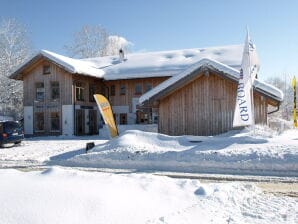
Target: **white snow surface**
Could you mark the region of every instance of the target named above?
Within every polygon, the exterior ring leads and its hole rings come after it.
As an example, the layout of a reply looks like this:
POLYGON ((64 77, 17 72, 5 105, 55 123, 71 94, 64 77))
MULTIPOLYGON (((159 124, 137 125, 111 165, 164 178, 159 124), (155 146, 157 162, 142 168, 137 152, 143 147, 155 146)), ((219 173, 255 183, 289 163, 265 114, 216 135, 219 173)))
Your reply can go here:
POLYGON ((103 77, 104 73, 101 69, 85 61, 79 59, 75 59, 60 55, 46 50, 43 50, 39 53, 46 57, 64 67, 65 67, 68 72, 72 73, 76 73, 94 77, 101 78, 103 77))
POLYGON ((46 50, 42 50, 34 56, 17 68, 14 73, 23 67, 33 58, 40 54, 63 66, 71 73, 76 73, 101 78, 108 80, 128 79, 137 78, 171 76, 175 75, 203 58, 211 58, 234 68, 239 69, 240 67, 243 49, 243 45, 229 45, 231 46, 226 46, 203 48, 177 50, 153 52, 137 53, 133 53, 125 54, 125 59, 123 62, 119 60, 119 55, 102 57, 79 59, 70 58, 46 50))
MULTIPOLYGON (((98 57, 94 58, 76 59, 57 54, 46 50, 42 50, 37 54, 18 67, 12 74, 16 75, 22 68, 36 56, 41 55, 48 58, 59 65, 64 67, 69 72, 75 74, 80 74, 98 78, 102 78, 105 80, 115 80, 141 78, 158 77, 173 77, 165 83, 163 83, 146 94, 141 98, 142 102, 148 99, 151 94, 158 92, 173 83, 187 75, 193 70, 203 65, 210 65, 238 79, 242 56, 243 49, 243 45, 230 45, 226 46, 188 49, 165 51, 138 53, 130 53, 125 55, 124 61, 120 60, 118 55, 114 56, 98 57)), ((283 96, 281 91, 274 87, 265 83, 256 80, 257 86, 282 100, 283 96)))
POLYGON ((110 60, 109 66, 103 69, 105 73, 104 78, 106 80, 111 80, 126 79, 162 76, 174 76, 204 58, 208 58, 216 60, 233 68, 238 69, 240 68, 243 49, 243 45, 231 45, 227 46, 204 48, 200 48, 154 52, 136 53, 127 54, 125 62, 119 63, 119 57, 117 56, 91 59, 95 64, 102 63, 103 60, 107 61, 110 60))
MULTIPOLYGON (((298 130, 289 130, 280 135, 267 128, 258 125, 255 132, 248 129, 241 131, 233 131, 217 136, 170 136, 149 132, 145 132, 137 130, 124 130, 120 133, 120 137, 113 139, 109 141, 100 139, 99 136, 71 137, 59 136, 61 137, 42 137, 32 138, 24 140, 20 146, 0 149, 0 167, 10 167, 44 165, 56 165, 119 169, 135 169, 144 171, 148 170, 201 173, 240 174, 259 175, 298 176, 298 130), (94 142, 96 147, 86 154, 85 149, 87 142, 94 142)), ((154 126, 148 126, 150 130, 154 130, 154 126)), ((129 128, 140 128, 138 125, 129 128)))
POLYGON ((235 174, 271 175, 292 176, 298 176, 298 145, 297 130, 291 130, 286 132, 279 136, 261 126, 257 126, 256 130, 232 131, 222 135, 206 137, 200 136, 182 136, 174 137, 156 133, 144 132, 136 130, 130 130, 123 133, 119 137, 109 141, 94 148, 91 153, 85 154, 77 155, 62 162, 62 165, 80 166, 104 168, 118 168, 144 170, 175 171, 176 172, 201 172, 235 174))
POLYGON ((30 166, 35 165, 46 164, 53 160, 64 160, 77 154, 81 154, 85 152, 86 143, 93 142, 97 145, 106 142, 106 140, 101 140, 96 136, 68 136, 70 137, 62 136, 50 136, 46 137, 37 137, 25 139, 20 145, 8 148, 0 148, 0 168, 3 167, 30 166))
POLYGON ((0 212, 0 223, 18 224, 23 223, 37 224, 42 223, 71 223, 126 224, 155 223, 155 224, 168 223, 174 224, 207 223, 221 224, 226 223, 236 224, 240 223, 269 224, 278 224, 282 223, 293 224, 297 222, 297 198, 281 197, 263 193, 255 185, 235 182, 231 183, 202 183, 198 180, 180 179, 175 179, 147 174, 112 174, 93 172, 87 172, 54 167, 45 171, 23 172, 10 169, 0 169, 0 212))
MULTIPOLYGON (((160 171, 167 171, 193 173, 204 173, 262 175, 291 176, 298 177, 298 130, 290 130, 286 131, 280 135, 267 128, 261 126, 257 126, 255 131, 247 129, 240 131, 233 131, 217 136, 170 136, 149 132, 145 132, 137 130, 129 130, 121 132, 120 136, 109 141, 105 140, 100 140, 99 136, 71 137, 59 136, 61 137, 42 137, 26 139, 20 146, 9 148, 0 148, 0 167, 16 167, 46 165, 52 165, 73 166, 97 168, 126 169, 145 171, 149 170, 160 171), (85 149, 87 142, 94 142, 96 147, 86 154, 85 149)), ((152 131, 154 126, 149 126, 152 131)), ((133 128, 139 128, 138 124, 133 128)))

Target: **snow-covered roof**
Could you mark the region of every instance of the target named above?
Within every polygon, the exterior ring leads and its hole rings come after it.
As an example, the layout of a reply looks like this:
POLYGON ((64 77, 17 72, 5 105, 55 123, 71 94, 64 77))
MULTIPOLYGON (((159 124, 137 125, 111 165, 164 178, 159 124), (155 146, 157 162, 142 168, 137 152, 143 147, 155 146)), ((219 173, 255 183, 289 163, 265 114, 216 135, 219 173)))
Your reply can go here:
MULTIPOLYGON (((182 80, 193 74, 193 72, 198 70, 204 67, 212 69, 221 72, 226 76, 236 81, 239 79, 239 71, 229 66, 212 59, 204 58, 187 69, 180 73, 163 82, 157 86, 140 97, 139 102, 141 104, 153 98, 157 98, 162 95, 166 95, 168 89, 182 80)), ((280 90, 273 86, 255 79, 253 86, 258 90, 263 92, 265 94, 276 100, 281 101, 283 100, 283 94, 280 90)))
POLYGON ((240 69, 243 49, 243 45, 231 45, 227 46, 204 48, 200 48, 177 50, 153 52, 137 53, 133 53, 125 55, 125 59, 123 62, 119 62, 119 57, 117 56, 83 59, 96 66, 101 66, 104 72, 104 80, 111 80, 126 79, 156 77, 167 76, 172 76, 177 74, 204 58, 208 58, 216 60, 233 68, 240 69))
POLYGON ((73 73, 111 80, 158 77, 173 76, 179 73, 204 58, 208 58, 216 60, 233 68, 240 69, 242 55, 243 49, 243 45, 231 45, 227 46, 203 48, 198 48, 178 50, 151 52, 126 54, 125 58, 122 62, 118 56, 110 56, 93 58, 77 59, 71 58, 51 52, 43 49, 20 66, 12 73, 11 78, 17 78, 24 68, 36 60, 41 57, 46 57, 51 61, 62 67, 68 72, 73 73))
POLYGON ((104 73, 105 72, 101 69, 86 61, 78 59, 75 59, 61 55, 46 50, 42 50, 36 54, 32 57, 30 58, 22 64, 11 74, 11 78, 18 78, 18 77, 24 68, 25 68, 32 63, 43 57, 44 57, 61 67, 67 71, 74 74, 80 74, 89 76, 93 77, 102 78, 104 73))
POLYGON ((118 56, 110 56, 93 58, 77 59, 64 56, 45 50, 39 52, 20 66, 12 73, 11 78, 17 78, 23 70, 25 68, 33 62, 41 57, 46 57, 51 61, 62 67, 68 72, 111 80, 155 77, 172 76, 177 74, 204 58, 208 58, 216 60, 238 70, 240 67, 243 49, 243 45, 231 45, 227 46, 204 48, 200 48, 177 50, 140 53, 131 53, 125 55, 125 60, 121 61, 118 56))

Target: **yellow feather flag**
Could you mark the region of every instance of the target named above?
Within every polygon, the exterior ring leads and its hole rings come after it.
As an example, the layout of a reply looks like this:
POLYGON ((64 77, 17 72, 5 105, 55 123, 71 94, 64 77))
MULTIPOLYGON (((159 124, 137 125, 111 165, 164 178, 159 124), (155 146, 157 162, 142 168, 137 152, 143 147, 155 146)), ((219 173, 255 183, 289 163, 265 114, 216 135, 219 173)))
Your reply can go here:
POLYGON ((113 138, 119 135, 118 132, 117 126, 116 126, 114 118, 112 111, 112 109, 108 100, 107 99, 107 98, 100 94, 97 94, 93 95, 95 99, 100 111, 105 122, 105 124, 107 124, 109 128, 110 134, 111 137, 113 138))
POLYGON ((292 80, 292 88, 295 89, 296 87, 296 77, 294 76, 292 80))
POLYGON ((295 129, 297 126, 297 122, 296 107, 296 80, 295 75, 292 80, 292 86, 294 94, 294 99, 293 106, 294 104, 293 109, 293 114, 294 125, 295 129))

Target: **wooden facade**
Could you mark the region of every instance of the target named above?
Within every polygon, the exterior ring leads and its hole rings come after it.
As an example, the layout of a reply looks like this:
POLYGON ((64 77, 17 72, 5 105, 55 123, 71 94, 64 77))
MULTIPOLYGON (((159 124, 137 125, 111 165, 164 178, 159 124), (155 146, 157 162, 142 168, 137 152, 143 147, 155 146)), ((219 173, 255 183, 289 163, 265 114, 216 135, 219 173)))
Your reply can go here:
POLYGON ((24 71, 23 86, 23 101, 24 107, 29 106, 33 107, 33 119, 34 135, 58 135, 62 134, 61 126, 62 109, 61 111, 62 105, 67 105, 72 104, 72 75, 66 72, 62 69, 54 64, 50 63, 45 60, 40 60, 29 68, 24 71), (59 97, 52 100, 50 92, 52 82, 58 82, 60 90, 65 90, 63 91, 59 91, 59 97), (50 118, 55 112, 59 119, 59 129, 51 130, 50 118), (44 100, 37 99, 36 93, 37 85, 42 83, 44 87, 44 100), (50 66, 50 74, 43 74, 43 70, 44 66, 50 66), (37 126, 39 122, 44 122, 42 130, 37 130, 37 126))
MULTIPOLYGON (((159 99, 159 124, 158 129, 160 133, 171 135, 204 135, 202 136, 214 135, 222 133, 232 129, 233 117, 236 96, 237 84, 236 82, 223 77, 213 72, 209 72, 207 76, 203 73, 199 74, 191 81, 163 97, 159 99)), ((255 115, 255 119, 256 123, 267 124, 267 108, 268 102, 265 96, 264 96, 256 92, 254 93, 255 115)))
MULTIPOLYGON (((139 98, 145 93, 171 77, 156 77, 110 80, 70 72, 66 68, 46 57, 38 55, 20 69, 14 75, 15 79, 23 80, 24 90, 24 114, 25 134, 32 135, 88 135, 97 134, 100 126, 103 122, 92 95, 97 93, 105 95, 110 101, 117 124, 133 124, 138 123, 143 124, 158 123, 158 129, 160 133, 171 135, 215 135, 231 130, 236 97, 237 83, 237 77, 227 73, 236 71, 223 72, 210 65, 215 62, 206 62, 193 70, 187 70, 187 74, 180 75, 178 80, 174 77, 173 82, 167 82, 168 86, 158 92, 152 91, 153 95, 144 105, 139 105, 139 98)), ((254 92, 254 101, 255 123, 267 124, 267 112, 268 104, 278 106, 282 98, 276 98, 260 85, 254 92)))
POLYGON ((121 124, 144 124, 157 123, 158 117, 158 110, 151 105, 148 105, 141 107, 138 104, 138 100, 140 96, 155 87, 162 82, 169 78, 167 77, 156 77, 154 78, 148 78, 130 79, 122 80, 106 81, 104 82, 109 92, 105 94, 109 99, 110 102, 113 107, 113 111, 115 115, 116 123, 121 124))
POLYGON ((97 93, 105 95, 109 100, 113 108, 117 124, 153 123, 152 113, 156 111, 150 106, 139 108, 138 104, 138 100, 140 96, 168 78, 167 77, 145 78, 109 81, 105 81, 101 78, 97 78, 78 74, 72 74, 68 72, 62 67, 44 58, 42 58, 25 68, 22 75, 24 94, 24 107, 32 108, 32 112, 27 117, 23 116, 25 124, 32 116, 33 124, 33 131, 29 134, 38 135, 59 135, 63 134, 63 126, 67 126, 67 123, 74 123, 70 125, 73 130, 68 134, 85 135, 97 134, 102 122, 95 100, 93 98, 93 94, 97 93), (52 94, 53 82, 59 90, 58 91, 59 97, 53 98, 52 94), (45 66, 50 71, 44 75, 45 66), (64 111, 63 107, 68 107, 68 114, 64 111), (70 120, 65 118, 72 116, 70 120))

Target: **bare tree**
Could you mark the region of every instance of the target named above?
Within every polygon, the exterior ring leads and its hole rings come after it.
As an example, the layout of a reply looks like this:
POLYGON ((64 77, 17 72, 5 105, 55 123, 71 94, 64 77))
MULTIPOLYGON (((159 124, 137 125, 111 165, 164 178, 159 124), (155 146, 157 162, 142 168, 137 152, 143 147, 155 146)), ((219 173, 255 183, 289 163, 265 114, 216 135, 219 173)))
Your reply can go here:
POLYGON ((129 52, 132 45, 132 43, 128 41, 123 37, 115 35, 111 35, 108 37, 108 41, 106 47, 105 45, 104 54, 107 55, 115 55, 119 54, 119 50, 121 49, 125 51, 123 52, 129 52))
POLYGON ((111 36, 106 29, 100 26, 89 26, 87 25, 82 27, 82 29, 74 34, 74 38, 72 43, 68 45, 65 45, 65 47, 71 57, 79 58, 98 57, 103 56, 114 55, 118 54, 120 48, 125 49, 123 50, 128 50, 128 46, 132 44, 124 38, 119 36, 111 36))
POLYGON ((276 77, 268 79, 266 82, 269 83, 283 91, 284 95, 284 99, 280 106, 280 109, 278 113, 271 114, 273 115, 271 116, 276 116, 283 119, 288 120, 290 120, 292 117, 293 105, 293 90, 291 86, 291 77, 290 77, 287 75, 283 75, 283 77, 276 77))
POLYGON ((0 21, 0 110, 4 115, 8 115, 13 116, 17 119, 22 117, 23 105, 23 89, 22 82, 20 81, 13 80, 8 77, 11 72, 19 65, 25 61, 27 57, 31 54, 31 44, 29 40, 27 31, 23 25, 14 19, 8 19, 0 21))

